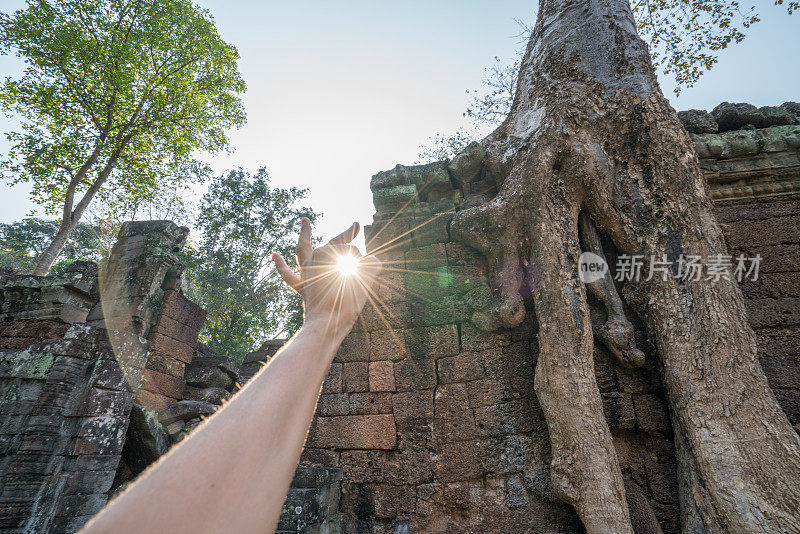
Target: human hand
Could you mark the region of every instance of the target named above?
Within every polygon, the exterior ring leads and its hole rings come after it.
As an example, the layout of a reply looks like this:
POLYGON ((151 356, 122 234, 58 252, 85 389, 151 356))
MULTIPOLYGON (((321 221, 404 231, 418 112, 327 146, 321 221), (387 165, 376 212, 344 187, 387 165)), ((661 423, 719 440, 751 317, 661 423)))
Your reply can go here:
POLYGON ((304 217, 301 221, 301 229, 296 250, 299 273, 293 272, 279 253, 272 254, 272 258, 281 277, 293 289, 303 296, 305 315, 304 323, 320 324, 329 329, 345 334, 351 329, 366 302, 368 295, 381 267, 380 261, 373 256, 362 256, 356 247, 348 244, 355 238, 359 230, 359 226, 356 222, 348 229, 329 241, 327 245, 314 249, 312 245, 310 220, 304 217), (353 273, 345 273, 342 269, 338 268, 342 257, 355 269, 353 273))

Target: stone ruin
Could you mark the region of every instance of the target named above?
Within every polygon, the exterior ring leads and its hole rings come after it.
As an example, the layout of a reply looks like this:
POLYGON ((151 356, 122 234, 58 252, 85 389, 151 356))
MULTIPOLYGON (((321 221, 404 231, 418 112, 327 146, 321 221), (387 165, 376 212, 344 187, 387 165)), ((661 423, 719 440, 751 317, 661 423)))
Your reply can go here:
MULTIPOLYGON (((453 211, 471 201, 471 191, 491 189, 480 169, 464 169, 457 159, 412 167, 400 166, 372 177, 375 212, 374 224, 366 228, 367 244, 385 263, 374 297, 339 350, 324 385, 312 427, 277 532, 450 532, 583 531, 574 510, 556 500, 550 485, 548 430, 532 386, 537 354, 537 326, 533 309, 519 328, 485 333, 472 325, 471 316, 493 298, 481 257, 448 236, 453 211)), ((224 402, 277 351, 283 341, 268 342, 238 363, 196 342, 206 313, 181 292, 182 267, 176 256, 188 231, 164 220, 124 224, 106 265, 77 261, 62 275, 41 278, 0 270, 0 530, 7 532, 75 532, 117 492, 224 402)), ((800 142, 796 103, 758 110, 743 104, 722 104, 710 114, 694 110, 681 115, 693 138, 731 253, 763 257, 759 279, 742 284, 750 319, 758 336, 761 364, 782 407, 800 432, 800 142), (794 125, 775 109, 794 114, 794 125)), ((624 475, 636 531, 679 532, 676 468, 670 420, 652 352, 643 369, 624 369, 599 342, 595 348, 596 377, 624 475)), ((631 313, 642 347, 648 347, 644 325, 631 313)), ((595 327, 605 320, 602 305, 591 303, 595 327)))
MULTIPOLYGON (((42 277, 20 275, 5 269, 0 275, 0 529, 4 532, 76 532, 113 495, 214 411, 281 346, 271 342, 248 356, 243 364, 215 353, 197 341, 206 313, 181 292, 182 266, 175 255, 183 245, 189 230, 166 221, 124 223, 107 262, 99 271, 96 263, 79 261, 72 264, 63 275, 42 277)), ((305 484, 323 469, 304 468, 305 484)))

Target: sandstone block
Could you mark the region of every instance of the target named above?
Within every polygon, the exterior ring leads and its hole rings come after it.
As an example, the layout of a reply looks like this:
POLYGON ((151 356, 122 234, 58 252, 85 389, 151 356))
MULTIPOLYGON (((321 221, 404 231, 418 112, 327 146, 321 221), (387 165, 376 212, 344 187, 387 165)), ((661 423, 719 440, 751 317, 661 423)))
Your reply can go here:
POLYGON ((472 480, 482 477, 484 473, 484 450, 480 441, 464 441, 455 443, 443 444, 438 458, 433 465, 433 471, 436 480, 442 482, 450 482, 472 480))
POLYGON ((189 386, 185 386, 182 397, 183 400, 197 400, 212 403, 210 404, 221 405, 231 398, 231 393, 225 389, 217 387, 199 388, 189 386))
POLYGON ((470 323, 463 323, 461 330, 461 342, 463 350, 468 351, 478 351, 498 348, 510 344, 510 333, 488 333, 478 330, 475 326, 470 323))
POLYGON ((152 351, 156 350, 165 354, 169 354, 174 358, 185 363, 191 363, 194 353, 193 347, 191 345, 175 340, 160 333, 154 333, 148 337, 152 351))
POLYGON ((390 392, 395 391, 394 363, 390 361, 375 361, 369 363, 369 390, 375 392, 380 392, 385 391, 390 392))
POLYGON ((602 400, 605 417, 610 429, 631 429, 635 427, 636 423, 636 416, 631 395, 627 393, 617 392, 602 393, 602 400))
POLYGON ((171 376, 151 369, 144 369, 142 388, 143 389, 169 397, 181 399, 185 385, 183 380, 171 376))
POLYGON ((134 394, 130 392, 106 390, 97 388, 91 388, 83 403, 73 411, 64 410, 68 415, 77 416, 112 416, 127 415, 132 405, 134 398, 134 394))
POLYGON ((480 436, 498 436, 531 433, 534 429, 533 424, 534 418, 529 407, 522 401, 512 401, 506 403, 478 408, 475 409, 475 421, 480 436))
POLYGON ((343 341, 337 353, 334 361, 339 362, 365 362, 369 360, 370 348, 370 340, 368 332, 353 331, 343 341))
POLYGON ((183 400, 173 404, 158 412, 158 418, 162 425, 167 425, 179 421, 188 421, 192 419, 206 417, 214 413, 218 407, 210 403, 201 401, 189 400, 183 400))
POLYGON ((382 481, 386 452, 373 450, 347 450, 342 452, 341 459, 341 464, 346 471, 348 480, 354 483, 373 483, 382 481))
POLYGON ((77 472, 71 473, 66 478, 63 495, 87 495, 104 493, 110 490, 115 474, 115 470, 109 471, 99 471, 77 472))
POLYGON ((761 366, 772 388, 791 389, 800 390, 800 358, 794 357, 761 357, 760 362, 761 366))
POLYGON ((779 404, 792 424, 796 424, 800 423, 800 395, 798 394, 798 390, 792 389, 775 388, 773 391, 779 404))
POLYGON ((393 250, 406 250, 410 248, 412 244, 412 229, 415 224, 413 218, 398 218, 391 220, 377 220, 371 225, 365 226, 364 231, 367 252, 371 253, 377 249, 390 248, 393 250))
POLYGON ((475 439, 479 436, 472 410, 463 408, 458 410, 448 411, 441 413, 437 411, 436 416, 432 421, 433 437, 435 443, 450 443, 475 439))
POLYGON ((467 389, 464 384, 457 383, 445 384, 440 383, 435 390, 434 401, 435 412, 440 414, 447 412, 458 411, 466 409, 469 405, 467 389))
POLYGON ((300 465, 310 465, 314 466, 323 465, 338 465, 340 455, 338 452, 328 449, 315 448, 306 446, 301 454, 300 465))
POLYGON ((343 364, 334 362, 330 367, 327 375, 323 383, 322 389, 322 393, 341 393, 343 390, 343 364))
POLYGON ((440 383, 444 384, 458 382, 465 382, 480 379, 484 377, 484 371, 480 356, 473 353, 462 353, 454 356, 441 358, 437 360, 437 372, 440 383))
POLYGON ((414 245, 422 247, 432 244, 446 243, 449 239, 449 224, 453 217, 453 213, 442 213, 423 219, 413 231, 414 245))
POLYGON ((800 298, 791 297, 787 298, 765 299, 749 299, 744 302, 747 309, 749 322, 754 329, 769 327, 779 327, 794 326, 800 324, 800 298))
POLYGON ((234 377, 219 366, 213 363, 210 365, 188 365, 185 371, 184 378, 186 384, 198 388, 205 388, 216 387, 226 389, 230 389, 234 384, 234 377))
POLYGON ((151 392, 143 389, 139 389, 136 394, 135 401, 138 404, 155 411, 159 411, 178 401, 179 399, 167 397, 163 395, 151 392))
POLYGON ((417 419, 428 419, 434 416, 434 392, 432 388, 428 390, 413 390, 405 392, 397 393, 393 395, 393 411, 398 423, 403 421, 417 419))
POLYGON ((399 486, 393 486, 384 484, 380 484, 375 489, 374 499, 375 507, 375 517, 382 518, 394 518, 399 515, 412 513, 414 511, 416 502, 416 487, 411 485, 399 486))
POLYGON ((446 325, 444 326, 434 326, 427 328, 413 328, 406 331, 406 346, 411 356, 418 358, 437 358, 459 354, 459 339, 457 329, 455 325, 446 325))
POLYGON ((487 378, 464 383, 468 396, 469 407, 476 408, 493 405, 513 400, 517 395, 509 384, 502 380, 491 379, 487 378))
POLYGON ((397 445, 395 424, 393 415, 387 414, 383 415, 356 415, 329 417, 317 417, 310 438, 311 445, 315 447, 330 447, 342 449, 366 449, 381 450, 394 449, 397 445))
POLYGON ((163 373, 176 378, 182 379, 185 372, 186 364, 166 353, 156 350, 152 350, 149 355, 147 363, 147 368, 163 373))
POLYGON ((435 387, 437 381, 436 376, 435 361, 428 359, 420 359, 408 358, 394 365, 395 381, 397 391, 413 391, 430 389, 435 387))
POLYGON ((348 362, 343 364, 343 391, 349 393, 369 391, 369 363, 366 361, 360 361, 356 362, 348 362))
POLYGON ((321 394, 317 406, 317 414, 321 416, 330 416, 349 415, 349 410, 348 393, 335 393, 333 394, 321 394))
POLYGON ((360 315, 354 331, 364 331, 371 332, 377 330, 401 330, 407 327, 411 322, 407 302, 403 301, 402 302, 392 303, 384 305, 380 305, 376 303, 368 302, 362 311, 360 315))
POLYGON ((381 260, 383 268, 375 283, 372 287, 372 296, 376 304, 380 307, 386 306, 392 304, 402 303, 408 295, 405 289, 405 277, 402 271, 404 268, 404 260, 394 260, 385 258, 381 260))
POLYGON ((197 344, 199 329, 194 328, 183 324, 174 319, 162 314, 159 318, 158 322, 150 330, 151 333, 160 333, 171 338, 187 344, 194 348, 197 344))
POLYGON ((366 392, 364 393, 351 393, 349 396, 349 414, 354 415, 383 414, 392 413, 392 394, 388 392, 366 392))
POLYGON ((474 265, 481 261, 482 257, 477 251, 461 243, 455 242, 448 242, 446 245, 446 253, 449 265, 474 265))
POLYGON ((667 433, 671 432, 671 427, 665 403, 660 396, 653 394, 639 394, 633 396, 633 400, 637 421, 638 428, 647 432, 654 432, 667 433))
POLYGON ((199 331, 201 329, 206 317, 206 311, 178 291, 169 290, 164 292, 164 297, 161 311, 161 315, 171 318, 180 323, 199 331))
POLYGON ((435 243, 428 245, 414 248, 406 252, 405 257, 405 261, 406 269, 413 271, 433 271, 438 267, 447 266, 447 257, 444 243, 435 243))
POLYGON ((419 298, 411 297, 409 300, 409 306, 411 317, 411 325, 417 327, 423 326, 446 325, 453 324, 462 318, 457 314, 454 299, 450 297, 445 297, 434 300, 426 298, 419 298))

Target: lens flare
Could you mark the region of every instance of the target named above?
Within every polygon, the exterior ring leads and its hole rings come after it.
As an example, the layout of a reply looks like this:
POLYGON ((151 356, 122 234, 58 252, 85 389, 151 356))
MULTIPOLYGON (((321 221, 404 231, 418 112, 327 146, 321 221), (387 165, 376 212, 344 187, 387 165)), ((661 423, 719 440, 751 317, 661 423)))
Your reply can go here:
POLYGON ((337 261, 336 269, 341 275, 346 277, 355 274, 357 271, 359 262, 358 258, 348 254, 339 257, 337 261))

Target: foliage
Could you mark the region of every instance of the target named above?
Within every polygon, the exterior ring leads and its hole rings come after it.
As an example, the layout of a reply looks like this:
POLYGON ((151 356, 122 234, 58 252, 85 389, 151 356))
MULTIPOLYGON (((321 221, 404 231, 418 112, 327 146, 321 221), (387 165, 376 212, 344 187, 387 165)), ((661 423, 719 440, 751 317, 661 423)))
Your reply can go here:
POLYGON ((187 293, 208 311, 207 319, 200 339, 218 353, 239 358, 262 342, 283 332, 290 336, 302 323, 302 300, 286 287, 271 264, 271 254, 276 251, 289 261, 294 261, 294 251, 300 218, 304 216, 314 221, 317 215, 310 209, 295 205, 306 196, 306 190, 296 188, 284 189, 270 186, 268 171, 261 167, 254 175, 239 169, 213 179, 201 202, 201 207, 196 226, 200 234, 198 242, 184 254, 190 277, 187 293))
POLYGON ((227 129, 244 123, 244 109, 238 95, 246 88, 237 68, 238 51, 221 39, 208 12, 184 0, 28 0, 28 7, 11 15, 0 13, 0 53, 16 52, 29 65, 20 79, 7 78, 0 88, 0 105, 21 120, 20 130, 6 134, 12 146, 7 158, 0 163, 1 175, 12 183, 31 182, 33 199, 50 214, 59 214, 66 226, 79 220, 92 198, 99 194, 104 201, 122 211, 158 197, 165 186, 207 176, 210 168, 193 157, 197 150, 217 151, 228 147, 227 129))
POLYGON ((470 97, 470 101, 463 115, 468 121, 468 125, 457 130, 451 134, 436 134, 419 147, 417 163, 426 163, 451 159, 472 142, 479 139, 503 121, 510 111, 515 93, 518 74, 521 63, 521 55, 512 62, 508 63, 495 56, 493 64, 485 69, 480 89, 466 92, 470 97))
POLYGON ((512 63, 506 63, 496 56, 492 65, 484 69, 481 89, 469 91, 470 101, 463 115, 469 122, 468 126, 459 129, 451 134, 438 134, 428 139, 427 143, 420 146, 417 163, 424 163, 451 159, 460 152, 470 143, 480 138, 485 131, 500 124, 510 112, 516 90, 517 79, 521 61, 521 54, 512 63))
POLYGON ((674 76, 676 83, 675 92, 677 96, 683 87, 692 87, 704 72, 711 69, 718 60, 718 54, 732 43, 740 43, 745 37, 744 30, 760 20, 753 7, 743 10, 736 0, 633 0, 632 5, 639 33, 649 44, 654 66, 662 69, 665 74, 674 76))
MULTIPOLYGON (((39 256, 46 245, 54 237, 60 222, 53 220, 47 220, 30 217, 10 224, 0 223, 0 265, 13 267, 24 273, 28 273, 32 271, 39 256)), ((98 228, 83 223, 79 223, 65 246, 59 262, 53 267, 52 271, 60 272, 75 260, 83 260, 100 261, 105 255, 107 251, 102 248, 98 236, 98 228)))
POLYGON ((477 137, 473 130, 468 130, 463 128, 450 135, 442 134, 438 134, 429 139, 427 144, 424 144, 419 147, 418 159, 415 163, 420 164, 451 159, 460 152, 471 142, 477 137))
POLYGON ((481 90, 467 91, 471 96, 471 101, 464 115, 479 124, 487 124, 491 126, 495 126, 503 121, 509 113, 515 97, 518 75, 523 57, 519 54, 512 63, 504 63, 499 57, 495 56, 493 64, 485 69, 481 90))

